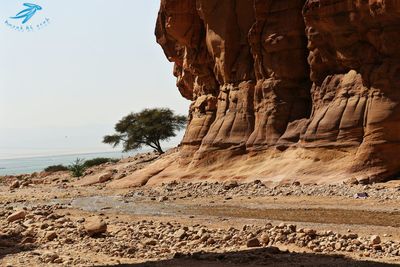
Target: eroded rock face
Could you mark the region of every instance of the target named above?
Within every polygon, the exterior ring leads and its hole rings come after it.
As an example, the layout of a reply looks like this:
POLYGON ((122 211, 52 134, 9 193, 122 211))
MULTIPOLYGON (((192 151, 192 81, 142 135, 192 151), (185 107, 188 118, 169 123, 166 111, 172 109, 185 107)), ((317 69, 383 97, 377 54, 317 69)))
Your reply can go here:
POLYGON ((397 73, 400 69, 398 46, 395 41, 400 37, 400 29, 397 25, 400 21, 400 2, 392 0, 346 1, 313 1, 309 0, 304 7, 303 11, 306 23, 309 40, 308 46, 310 50, 309 61, 311 68, 311 78, 314 84, 311 90, 313 98, 313 113, 310 120, 310 124, 303 138, 305 142, 317 143, 321 145, 346 145, 358 147, 354 165, 354 171, 371 168, 371 179, 382 179, 398 174, 400 165, 396 151, 399 149, 400 134, 399 121, 400 111, 398 106, 400 94, 397 90, 400 80, 397 73))
MULTIPOLYGON (((318 156, 336 149, 351 162, 340 175, 345 176, 354 174, 375 181, 387 179, 400 172, 400 162, 397 153, 400 147, 400 113, 398 105, 400 94, 397 90, 400 80, 399 48, 400 26, 400 2, 393 0, 179 0, 161 0, 161 6, 157 22, 156 33, 158 43, 162 46, 168 59, 175 63, 174 74, 177 78, 177 85, 182 95, 192 102, 189 113, 190 121, 182 145, 180 164, 189 164, 193 167, 205 160, 209 163, 210 155, 237 156, 279 150, 319 151, 313 160, 319 161, 318 156)), ((271 153, 266 153, 265 160, 269 160, 271 153)), ((267 166, 261 173, 269 172, 267 166)))

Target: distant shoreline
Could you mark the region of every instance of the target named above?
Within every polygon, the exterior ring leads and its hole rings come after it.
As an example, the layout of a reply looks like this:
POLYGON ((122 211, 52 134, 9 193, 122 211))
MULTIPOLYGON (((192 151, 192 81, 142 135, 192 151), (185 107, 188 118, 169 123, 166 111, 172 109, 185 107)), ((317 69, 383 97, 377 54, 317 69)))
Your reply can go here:
MULTIPOLYGON (((111 151, 103 152, 105 151, 101 151, 97 152, 75 152, 77 153, 69 152, 57 154, 41 155, 22 156, 10 157, 4 158, 0 158, 0 161, 15 160, 22 159, 20 160, 28 159, 39 158, 58 157, 64 156, 83 155, 103 154, 124 153, 126 152, 120 151, 111 151)), ((137 152, 141 154, 141 150, 137 152)), ((145 150, 143 150, 143 152, 148 152, 145 150)), ((1 166, 0 169, 2 169, 1 166)))
POLYGON ((71 164, 78 158, 86 160, 97 158, 113 158, 117 159, 126 158, 135 155, 139 153, 146 153, 152 151, 145 149, 143 150, 134 151, 126 153, 120 151, 83 153, 70 153, 66 154, 45 156, 29 157, 25 157, 9 159, 0 159, 0 176, 17 175, 30 174, 36 172, 41 172, 46 168, 50 166, 57 165, 62 165, 67 166, 71 164))

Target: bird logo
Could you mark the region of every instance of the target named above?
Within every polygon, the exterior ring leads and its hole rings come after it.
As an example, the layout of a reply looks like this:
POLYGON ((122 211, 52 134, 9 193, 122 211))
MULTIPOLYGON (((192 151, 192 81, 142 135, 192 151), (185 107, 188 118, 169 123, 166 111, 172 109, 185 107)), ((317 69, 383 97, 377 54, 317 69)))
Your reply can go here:
POLYGON ((24 24, 30 20, 35 14, 37 11, 42 10, 42 7, 38 5, 29 3, 24 3, 23 5, 28 8, 25 9, 20 12, 13 17, 9 17, 12 19, 21 19, 23 18, 22 24, 24 24))

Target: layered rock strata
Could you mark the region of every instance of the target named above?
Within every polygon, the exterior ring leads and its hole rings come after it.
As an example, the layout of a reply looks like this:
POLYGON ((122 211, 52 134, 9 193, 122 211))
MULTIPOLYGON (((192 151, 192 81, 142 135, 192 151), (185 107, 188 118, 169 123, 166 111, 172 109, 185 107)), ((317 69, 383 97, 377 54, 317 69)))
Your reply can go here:
POLYGON ((308 38, 309 62, 311 71, 310 76, 313 83, 311 90, 313 101, 313 112, 308 126, 302 138, 304 143, 313 146, 317 145, 338 147, 345 145, 357 148, 357 153, 351 171, 369 171, 371 180, 381 180, 396 176, 400 169, 400 163, 398 153, 400 137, 400 126, 399 121, 400 111, 398 106, 400 94, 397 90, 400 80, 400 76, 396 73, 400 70, 398 46, 395 41, 400 37, 400 1, 390 0, 372 0, 366 1, 355 0, 351 1, 308 1, 305 5, 303 10, 308 38))
POLYGON ((243 163, 240 176, 282 180, 289 179, 323 180, 314 177, 326 177, 327 181, 354 178, 373 181, 386 180, 396 176, 400 170, 400 158, 397 154, 400 145, 399 100, 400 94, 397 89, 400 82, 399 46, 397 42, 400 37, 400 1, 392 0, 184 0, 162 0, 156 28, 157 41, 162 47, 168 59, 175 63, 174 74, 177 78, 177 85, 182 96, 190 100, 189 122, 178 159, 173 160, 177 170, 201 170, 200 166, 210 166, 205 177, 232 176, 232 166, 243 163))

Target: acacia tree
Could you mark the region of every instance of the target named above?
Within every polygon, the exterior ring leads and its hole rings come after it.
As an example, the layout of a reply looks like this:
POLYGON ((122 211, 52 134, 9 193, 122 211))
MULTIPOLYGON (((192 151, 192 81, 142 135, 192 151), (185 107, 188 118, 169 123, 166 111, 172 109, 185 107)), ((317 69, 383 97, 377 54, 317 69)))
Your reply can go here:
POLYGON ((122 143, 124 152, 138 149, 144 146, 148 146, 154 149, 161 154, 164 153, 160 145, 160 141, 167 140, 172 137, 176 136, 176 132, 184 128, 186 124, 186 117, 181 115, 175 115, 173 111, 167 108, 156 108, 152 109, 145 109, 137 113, 132 113, 121 119, 115 126, 116 134, 104 136, 103 143, 111 144, 115 147, 122 143))

